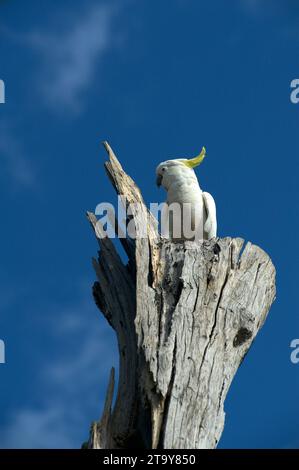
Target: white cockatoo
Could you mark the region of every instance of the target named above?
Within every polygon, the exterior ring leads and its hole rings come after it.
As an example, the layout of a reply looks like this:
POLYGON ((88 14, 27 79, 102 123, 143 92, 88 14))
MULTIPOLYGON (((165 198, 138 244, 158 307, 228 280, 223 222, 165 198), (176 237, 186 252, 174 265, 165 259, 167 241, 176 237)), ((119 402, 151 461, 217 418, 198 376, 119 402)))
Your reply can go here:
POLYGON ((208 193, 201 190, 199 183, 194 170, 203 160, 206 154, 204 146, 198 157, 187 159, 177 159, 165 161, 159 164, 156 170, 157 182, 158 187, 163 186, 167 192, 167 198, 166 203, 162 212, 162 225, 166 223, 167 229, 167 235, 172 239, 187 239, 191 240, 198 239, 210 239, 216 236, 217 231, 216 208, 215 202, 212 196, 208 193))

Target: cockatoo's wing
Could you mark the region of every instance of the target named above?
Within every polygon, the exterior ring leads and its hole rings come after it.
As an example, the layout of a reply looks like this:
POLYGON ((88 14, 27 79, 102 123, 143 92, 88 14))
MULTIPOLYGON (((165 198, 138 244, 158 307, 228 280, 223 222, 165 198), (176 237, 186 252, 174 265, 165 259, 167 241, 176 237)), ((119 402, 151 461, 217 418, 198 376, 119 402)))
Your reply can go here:
POLYGON ((206 220, 204 227, 204 232, 206 233, 207 239, 209 239, 217 236, 217 226, 216 211, 216 207, 215 202, 212 196, 207 192, 203 192, 202 194, 205 208, 207 217, 206 220))

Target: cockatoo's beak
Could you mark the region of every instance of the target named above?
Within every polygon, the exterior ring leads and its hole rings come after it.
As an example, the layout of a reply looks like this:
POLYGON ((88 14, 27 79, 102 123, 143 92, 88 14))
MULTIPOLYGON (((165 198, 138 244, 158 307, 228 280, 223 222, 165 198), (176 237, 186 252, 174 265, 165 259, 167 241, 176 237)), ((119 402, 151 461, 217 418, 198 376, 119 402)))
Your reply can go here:
POLYGON ((162 175, 157 175, 156 182, 156 186, 157 184, 158 188, 161 186, 162 182, 162 177, 163 179, 162 175))
POLYGON ((205 147, 203 147, 199 155, 194 158, 184 161, 184 163, 187 167, 192 168, 194 168, 201 164, 206 155, 206 151, 205 147))

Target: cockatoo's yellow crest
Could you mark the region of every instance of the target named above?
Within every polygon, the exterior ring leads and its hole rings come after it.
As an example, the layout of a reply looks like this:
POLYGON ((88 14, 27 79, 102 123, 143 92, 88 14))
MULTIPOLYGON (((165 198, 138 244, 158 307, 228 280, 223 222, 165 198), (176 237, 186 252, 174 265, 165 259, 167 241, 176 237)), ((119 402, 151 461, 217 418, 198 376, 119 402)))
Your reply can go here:
POLYGON ((188 160, 184 160, 183 162, 186 166, 190 168, 194 168, 201 164, 206 155, 206 151, 205 147, 203 147, 199 155, 193 158, 188 160))

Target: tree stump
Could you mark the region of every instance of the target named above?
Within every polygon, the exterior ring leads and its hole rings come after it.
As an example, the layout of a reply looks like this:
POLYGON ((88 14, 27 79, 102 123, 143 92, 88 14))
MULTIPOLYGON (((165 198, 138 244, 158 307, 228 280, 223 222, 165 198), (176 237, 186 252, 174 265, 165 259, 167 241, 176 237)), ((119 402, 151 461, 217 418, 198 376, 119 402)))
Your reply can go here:
POLYGON ((112 369, 102 419, 92 425, 88 448, 113 449, 131 448, 156 449, 195 449, 216 447, 224 427, 224 401, 233 377, 264 321, 275 297, 275 269, 269 257, 262 249, 248 242, 242 252, 244 241, 240 238, 217 238, 207 241, 174 243, 159 236, 156 221, 146 208, 140 191, 134 182, 124 171, 109 145, 104 142, 109 158, 105 165, 109 177, 118 194, 123 196, 128 204, 138 204, 138 209, 133 208, 132 215, 136 228, 142 223, 145 213, 148 217, 146 237, 133 240, 128 238, 120 240, 128 256, 128 264, 123 262, 111 239, 105 236, 101 224, 91 212, 87 214, 100 244, 99 258, 93 262, 98 279, 92 288, 95 302, 117 335, 119 352, 119 374, 117 395, 113 405, 114 381, 114 369, 112 369))

